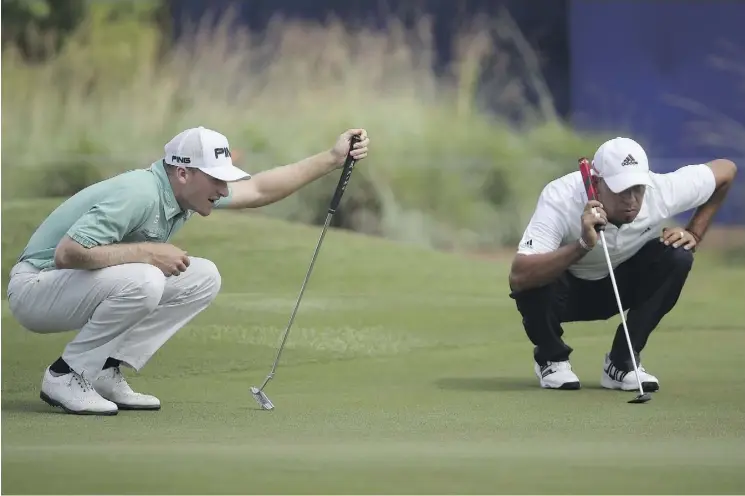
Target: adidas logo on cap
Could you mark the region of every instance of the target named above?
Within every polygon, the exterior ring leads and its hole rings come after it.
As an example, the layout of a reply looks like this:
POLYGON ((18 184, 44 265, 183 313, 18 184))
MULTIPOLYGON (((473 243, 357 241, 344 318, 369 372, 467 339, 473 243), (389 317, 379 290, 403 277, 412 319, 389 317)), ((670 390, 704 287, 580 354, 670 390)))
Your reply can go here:
POLYGON ((624 160, 621 165, 623 166, 638 165, 640 165, 638 163, 630 153, 624 160))

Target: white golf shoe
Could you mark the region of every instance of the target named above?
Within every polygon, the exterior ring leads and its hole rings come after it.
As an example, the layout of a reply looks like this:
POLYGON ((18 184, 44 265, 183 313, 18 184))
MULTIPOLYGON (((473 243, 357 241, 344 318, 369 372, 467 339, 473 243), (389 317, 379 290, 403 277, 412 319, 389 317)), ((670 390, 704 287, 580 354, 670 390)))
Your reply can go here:
MULTIPOLYGON (((607 389, 611 389, 627 391, 639 391, 637 378, 633 370, 628 372, 620 369, 610 361, 608 353, 606 354, 601 379, 601 386, 607 389)), ((659 390, 659 382, 656 377, 646 372, 641 363, 637 363, 637 367, 639 371, 639 378, 641 381, 644 392, 654 392, 659 390)))
POLYGON ((580 389, 581 385, 578 377, 573 371, 569 361, 562 361, 560 362, 548 362, 542 366, 534 361, 534 370, 542 388, 551 389, 574 390, 580 389))
POLYGON ((158 410, 161 406, 160 400, 155 396, 138 393, 133 391, 118 367, 111 367, 101 371, 99 375, 93 382, 93 386, 101 396, 114 403, 122 410, 158 410))
POLYGON ((85 377, 73 371, 67 374, 58 376, 52 375, 49 368, 47 368, 42 381, 40 397, 43 401, 52 406, 61 408, 69 413, 84 415, 116 415, 118 411, 117 405, 100 396, 85 377))

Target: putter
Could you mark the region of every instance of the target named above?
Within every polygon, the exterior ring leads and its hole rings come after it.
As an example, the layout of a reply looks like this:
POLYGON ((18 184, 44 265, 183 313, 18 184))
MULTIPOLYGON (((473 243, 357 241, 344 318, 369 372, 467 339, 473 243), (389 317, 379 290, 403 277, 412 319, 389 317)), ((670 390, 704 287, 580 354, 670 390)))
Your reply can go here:
POLYGON ((312 272, 317 256, 331 220, 339 205, 340 201, 349 181, 356 162, 351 156, 351 152, 354 145, 360 140, 358 136, 352 136, 350 147, 350 154, 348 154, 334 194, 330 203, 323 228, 315 249, 293 310, 292 312, 271 370, 260 388, 252 387, 250 389, 251 393, 263 410, 273 410, 275 407, 264 391, 264 389, 270 380, 274 377, 279 360, 293 323, 308 281, 312 272))
MULTIPOLYGON (((651 394, 645 393, 639 375, 635 357, 629 334, 622 304, 606 242, 604 234, 604 226, 596 225, 595 228, 599 234, 603 248, 607 264, 623 327, 639 389, 639 394, 633 399, 628 401, 628 403, 637 404, 645 403, 651 400, 651 394)), ((579 167, 587 194, 590 200, 597 200, 597 196, 593 182, 591 168, 588 160, 584 157, 579 159, 579 167)))

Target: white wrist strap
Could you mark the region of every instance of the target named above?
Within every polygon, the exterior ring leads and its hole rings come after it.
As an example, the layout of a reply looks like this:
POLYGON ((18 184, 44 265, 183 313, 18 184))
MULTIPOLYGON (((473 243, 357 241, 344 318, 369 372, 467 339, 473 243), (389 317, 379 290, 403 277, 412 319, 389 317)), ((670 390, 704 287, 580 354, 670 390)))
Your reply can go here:
POLYGON ((582 236, 580 236, 579 241, 580 246, 586 251, 591 251, 591 249, 587 243, 584 240, 582 236))

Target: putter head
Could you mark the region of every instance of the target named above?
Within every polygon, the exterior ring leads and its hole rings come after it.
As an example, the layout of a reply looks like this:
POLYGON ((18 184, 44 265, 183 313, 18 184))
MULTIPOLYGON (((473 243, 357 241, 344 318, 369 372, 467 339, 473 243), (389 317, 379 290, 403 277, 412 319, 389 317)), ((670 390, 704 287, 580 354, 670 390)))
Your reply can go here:
POLYGON ((634 404, 641 403, 645 403, 651 400, 651 396, 648 392, 643 394, 637 395, 635 398, 627 402, 630 403, 634 404))
POLYGON ((274 406, 264 392, 255 387, 250 388, 251 393, 254 398, 259 404, 262 409, 266 410, 270 410, 274 409, 274 406))

